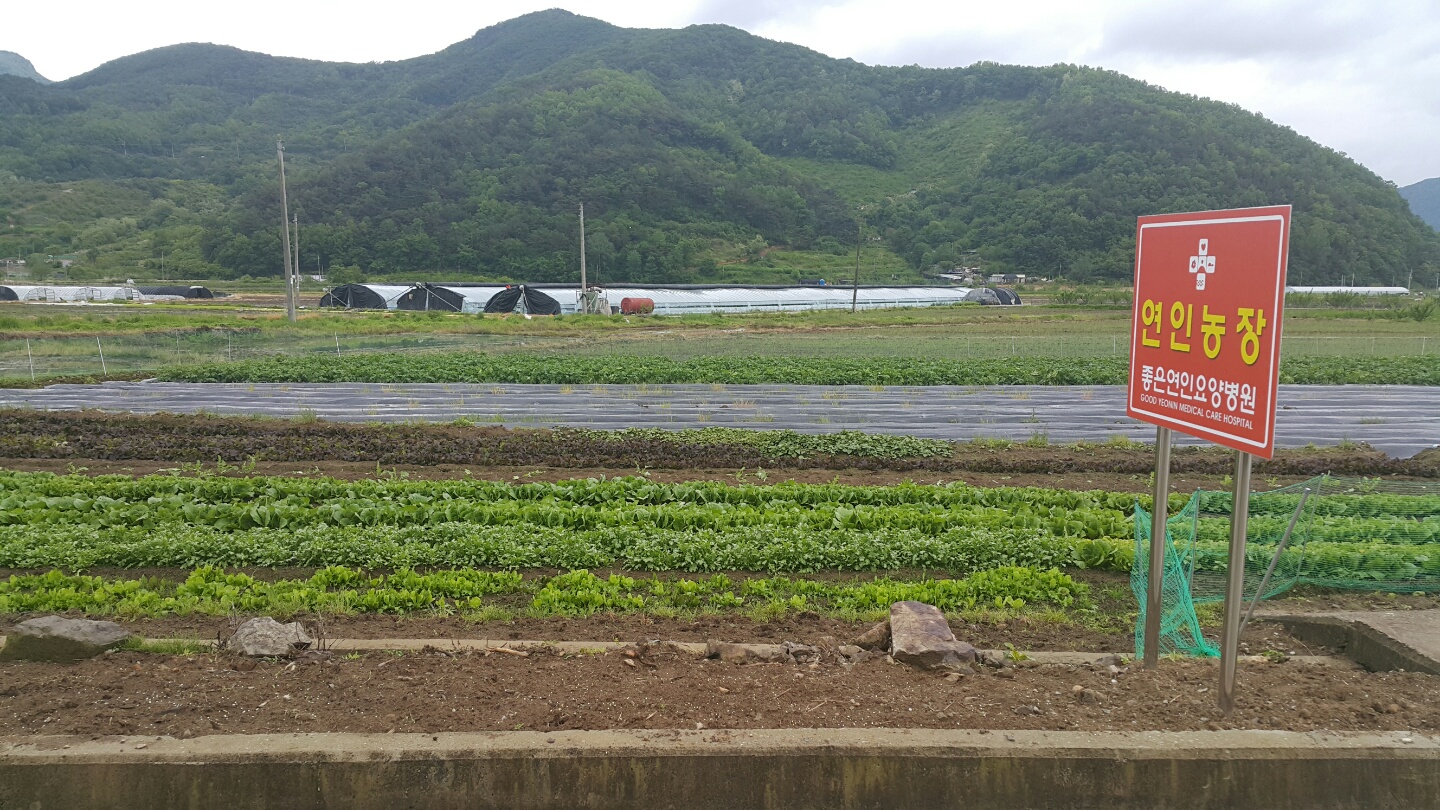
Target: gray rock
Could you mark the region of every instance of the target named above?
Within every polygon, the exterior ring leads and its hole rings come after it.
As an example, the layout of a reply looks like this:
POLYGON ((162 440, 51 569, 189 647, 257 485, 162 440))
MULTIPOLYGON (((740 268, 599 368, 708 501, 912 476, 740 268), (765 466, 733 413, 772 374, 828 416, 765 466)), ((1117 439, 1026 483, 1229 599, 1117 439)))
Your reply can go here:
POLYGON ((990 650, 978 652, 978 662, 984 666, 996 669, 1001 669, 1014 666, 1014 662, 1009 659, 1004 652, 990 650))
POLYGON ((977 660, 977 650, 967 643, 956 640, 942 612, 936 607, 919 602, 908 601, 893 603, 890 614, 891 654, 896 661, 926 669, 966 667, 977 660))
POLYGON ((298 622, 282 624, 269 617, 252 618, 242 624, 225 643, 226 649, 248 656, 261 657, 281 657, 288 656, 297 651, 307 649, 314 641, 298 622))
POLYGON ((817 647, 790 642, 784 642, 780 644, 755 644, 720 642, 714 640, 707 642, 706 657, 734 663, 817 663, 822 655, 817 647))
POLYGON ((71 662, 90 658, 118 645, 133 634, 114 622, 64 618, 59 616, 47 616, 23 621, 8 634, 5 646, 0 649, 0 660, 23 660, 57 662, 71 662))
POLYGON ((710 641, 707 644, 706 657, 734 663, 772 663, 787 662, 791 660, 785 648, 779 644, 750 644, 710 641))
POLYGON ((853 646, 872 651, 883 650, 889 646, 891 639, 891 624, 887 620, 879 623, 852 641, 853 646))
POLYGON ((821 651, 818 647, 785 641, 780 646, 785 650, 788 657, 796 663, 801 664, 818 663, 821 659, 821 651))

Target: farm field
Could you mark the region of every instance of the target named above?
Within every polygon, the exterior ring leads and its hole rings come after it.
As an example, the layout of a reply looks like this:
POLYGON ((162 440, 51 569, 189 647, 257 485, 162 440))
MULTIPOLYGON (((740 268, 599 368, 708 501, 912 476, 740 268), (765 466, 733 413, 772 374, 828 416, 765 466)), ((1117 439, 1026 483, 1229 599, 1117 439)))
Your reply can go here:
MULTIPOLYGON (((1262 621, 1247 629, 1242 679, 1241 712, 1211 720, 1213 662, 1167 660, 1158 672, 1037 661, 1024 651, 1133 652, 1135 506, 1149 507, 1150 427, 1121 424, 1111 386, 1124 372, 1126 312, 1044 306, 1015 316, 970 310, 591 323, 313 315, 294 330, 257 313, 124 313, 18 324, 1 351, 9 384, 30 385, 18 347, 44 347, 45 371, 95 377, 86 354, 97 335, 116 376, 156 375, 172 381, 6 390, 0 415, 0 629, 42 613, 110 619, 153 639, 65 670, 65 699, 37 691, 57 676, 49 664, 5 663, 0 728, 9 733, 170 734, 317 731, 863 726, 1072 729, 1440 729, 1431 675, 1370 673, 1290 658, 1330 654, 1262 621), (956 679, 836 653, 903 599, 940 606, 961 639, 1002 653, 956 679), (307 623, 321 642, 292 661, 254 661, 214 651, 211 643, 257 614, 307 623), (822 650, 815 665, 710 663, 649 640, 799 642, 822 650), (462 650, 454 640, 635 642, 631 657, 563 649, 462 650), (409 652, 328 647, 333 640, 423 639, 409 652), (326 702, 335 689, 362 695, 341 714, 326 702), (1187 697, 1155 705, 1155 689, 1187 697)), ((1440 607, 1440 530, 1430 487, 1440 476, 1430 400, 1440 393, 1430 322, 1299 316, 1291 323, 1281 407, 1310 433, 1280 434, 1287 447, 1256 468, 1257 487, 1272 489, 1326 473, 1413 481, 1417 496, 1330 498, 1284 561, 1290 589, 1272 600, 1298 611, 1328 606, 1416 609, 1440 607)), ((1184 445, 1175 449, 1173 511, 1195 490, 1228 487, 1229 453, 1184 445)), ((1225 521, 1212 513, 1195 522, 1195 569, 1213 577, 1225 521)), ((1256 516, 1250 565, 1264 566, 1281 511, 1256 516)), ((1217 631, 1218 606, 1199 605, 1201 627, 1217 631)))
MULTIPOLYGON (((1246 663, 1247 708, 1323 683, 1328 691, 1304 719, 1256 708, 1227 721, 1197 722, 1204 696, 1156 709, 1136 709, 1133 697, 1159 688, 1191 691, 1214 680, 1212 663, 1168 663, 1160 672, 1125 675, 1029 663, 1017 652, 1010 679, 978 673, 935 692, 936 676, 882 662, 737 668, 642 644, 639 673, 612 655, 534 652, 525 657, 445 650, 453 638, 760 640, 831 644, 864 631, 897 598, 920 599, 944 608, 960 636, 995 649, 1126 651, 1131 642, 1135 605, 1128 586, 1133 504, 1145 502, 1145 448, 1120 444, 1047 449, 993 442, 966 445, 860 434, 820 436, 711 429, 690 434, 516 431, 460 425, 373 426, 199 417, 8 412, 0 426, 7 456, 31 454, 2 463, 8 467, 47 460, 66 465, 66 473, 0 472, 0 623, 50 611, 118 620, 144 635, 178 639, 86 662, 66 671, 70 703, 62 705, 31 688, 52 671, 45 664, 1 663, 16 691, 0 721, 8 732, 213 734, 259 731, 534 728, 872 726, 1003 728, 1440 728, 1426 706, 1431 677, 1306 669, 1304 664, 1246 663), (424 637, 433 648, 409 653, 318 653, 299 662, 242 666, 203 644, 255 614, 301 619, 331 638, 424 637), (946 472, 1055 481, 1052 470, 1129 485, 1115 490, 1030 486, 823 483, 847 477, 934 475, 946 472), (98 475, 89 466, 145 459, 195 458, 158 474, 98 475), (502 694, 515 705, 500 713, 440 711, 459 695, 492 701, 502 694), (353 691, 363 682, 367 697, 342 716, 324 708, 328 685, 353 691), (367 474, 354 459, 380 455, 419 471, 450 461, 435 481, 373 463, 367 474), (104 695, 122 678, 145 710, 116 711, 104 695), (1069 691, 1076 683, 1097 691, 1104 705, 1076 703, 1069 691), (1394 713, 1354 714, 1375 697, 1400 708, 1394 713), (617 478, 637 455, 661 466, 617 478), (326 477, 320 464, 353 464, 342 478, 326 477), (565 687, 578 680, 605 686, 581 695, 565 687), (608 472, 576 479, 574 470, 598 463, 608 472)), ((1287 451, 1258 473, 1279 485, 1324 467, 1434 476, 1424 458, 1405 462, 1359 448, 1287 451)), ((1363 500, 1367 523, 1357 529, 1349 513, 1334 515, 1335 536, 1311 540, 1354 554, 1357 530, 1373 548, 1379 526, 1408 525, 1395 508, 1363 500)), ((1392 596, 1429 576, 1422 563, 1346 603, 1418 609, 1440 603, 1430 595, 1392 596)), ((1318 653, 1274 626, 1258 622, 1247 635, 1250 652, 1318 653)), ((1218 485, 1225 454, 1181 447, 1176 468, 1218 485)), ((1428 556, 1432 540, 1406 535, 1384 553, 1428 556)), ((1290 600, 1307 605, 1332 593, 1302 586, 1290 600)))
MULTIPOLYGON (((333 357, 359 353, 487 352, 556 353, 579 358, 613 355, 647 356, 682 361, 698 357, 923 358, 960 361, 1016 357, 1123 358, 1128 354, 1129 307, 1029 306, 1007 311, 971 306, 905 310, 631 318, 573 317, 524 320, 518 317, 482 317, 413 312, 307 312, 292 326, 276 310, 227 307, 220 304, 95 307, 0 305, 0 381, 28 385, 33 367, 35 378, 125 376, 175 366, 285 356, 333 357)), ((1440 318, 1416 320, 1396 311, 1302 309, 1286 312, 1285 356, 1411 357, 1440 355, 1440 318)))

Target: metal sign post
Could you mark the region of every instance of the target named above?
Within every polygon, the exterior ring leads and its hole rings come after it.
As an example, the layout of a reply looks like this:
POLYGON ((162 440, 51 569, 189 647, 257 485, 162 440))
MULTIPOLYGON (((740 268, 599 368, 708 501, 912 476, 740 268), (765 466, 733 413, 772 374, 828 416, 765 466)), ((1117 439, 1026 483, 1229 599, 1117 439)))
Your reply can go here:
POLYGON ((1145 216, 1138 219, 1127 415, 1157 426, 1156 473, 1149 569, 1142 640, 1144 665, 1157 667, 1164 609, 1163 592, 1167 546, 1168 488, 1171 430, 1175 430, 1237 450, 1234 507, 1222 647, 1221 708, 1232 710, 1244 586, 1246 525, 1252 457, 1272 458, 1291 207, 1272 207, 1145 216))
POLYGON ((1228 574, 1225 594, 1221 649, 1221 675, 1219 706, 1222 713, 1227 716, 1233 713, 1239 639, 1244 598, 1245 559, 1252 456, 1240 450, 1237 455, 1234 479, 1230 540, 1228 556, 1228 574))
POLYGON ((1167 523, 1171 438, 1171 429, 1160 425, 1157 429, 1155 482, 1151 533, 1146 614, 1143 638, 1143 660, 1145 668, 1154 668, 1158 665, 1160 629, 1161 625, 1164 564, 1168 541, 1167 523))

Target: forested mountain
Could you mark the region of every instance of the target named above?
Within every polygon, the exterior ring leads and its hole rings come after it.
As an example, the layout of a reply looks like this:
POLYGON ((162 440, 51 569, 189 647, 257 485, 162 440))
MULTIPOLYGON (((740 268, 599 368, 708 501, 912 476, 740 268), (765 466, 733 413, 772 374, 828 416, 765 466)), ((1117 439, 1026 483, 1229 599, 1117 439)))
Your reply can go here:
POLYGON ((1399 189, 1399 193, 1407 200, 1412 211, 1436 230, 1440 232, 1440 178, 1431 178, 1399 189))
POLYGON ((983 64, 952 70, 871 67, 714 25, 671 30, 623 29, 558 10, 518 17, 430 56, 382 64, 340 64, 278 58, 212 45, 179 45, 127 57, 55 86, 0 76, 0 224, 0 255, 82 253, 79 272, 152 265, 160 252, 181 272, 260 276, 279 273, 278 195, 273 139, 285 136, 292 206, 301 213, 305 262, 375 273, 427 272, 537 280, 569 279, 575 273, 576 207, 586 203, 591 266, 606 280, 693 281, 715 278, 717 261, 765 262, 766 245, 835 255, 853 249, 858 219, 877 249, 902 256, 913 272, 981 260, 986 268, 1084 279, 1129 277, 1136 214, 1287 202, 1295 206, 1291 278, 1306 284, 1353 276, 1360 282, 1393 283, 1440 270, 1440 238, 1411 213, 1393 187, 1343 155, 1231 105, 1170 93, 1112 72, 1066 65, 1038 68, 983 64))
POLYGON ((0 50, 0 75, 12 75, 30 79, 42 84, 50 84, 49 80, 38 73, 31 62, 20 54, 8 51, 0 50))

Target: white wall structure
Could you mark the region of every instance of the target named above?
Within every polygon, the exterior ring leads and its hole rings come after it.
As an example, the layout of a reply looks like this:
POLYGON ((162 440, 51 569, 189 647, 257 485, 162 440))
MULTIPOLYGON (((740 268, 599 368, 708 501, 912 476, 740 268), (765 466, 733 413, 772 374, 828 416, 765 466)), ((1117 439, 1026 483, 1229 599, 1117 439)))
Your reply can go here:
POLYGON ((1336 293, 1341 293, 1368 296, 1401 295, 1408 295, 1410 291, 1404 287, 1356 287, 1334 286, 1287 286, 1285 290, 1287 294, 1311 294, 1322 295, 1336 293))

